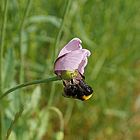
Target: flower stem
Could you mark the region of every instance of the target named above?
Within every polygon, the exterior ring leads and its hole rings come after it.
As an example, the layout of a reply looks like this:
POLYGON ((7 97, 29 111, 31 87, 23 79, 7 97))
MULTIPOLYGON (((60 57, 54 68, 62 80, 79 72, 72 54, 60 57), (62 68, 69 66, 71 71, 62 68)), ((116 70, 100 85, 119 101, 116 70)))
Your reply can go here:
POLYGON ((54 81, 61 80, 59 77, 56 76, 51 78, 46 79, 38 80, 33 81, 21 84, 18 85, 6 91, 0 96, 0 101, 2 99, 10 93, 18 89, 23 88, 28 86, 33 85, 39 84, 46 83, 54 81))

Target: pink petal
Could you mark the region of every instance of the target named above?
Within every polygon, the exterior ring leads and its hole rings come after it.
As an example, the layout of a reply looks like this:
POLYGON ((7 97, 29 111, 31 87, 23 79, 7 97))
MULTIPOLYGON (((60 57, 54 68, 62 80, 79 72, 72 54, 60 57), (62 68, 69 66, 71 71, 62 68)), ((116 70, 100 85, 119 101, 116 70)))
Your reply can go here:
POLYGON ((59 57, 60 57, 65 54, 70 52, 73 51, 77 50, 82 49, 81 43, 83 42, 78 38, 74 38, 66 45, 65 46, 60 52, 58 56, 59 57))
POLYGON ((90 55, 90 51, 89 51, 85 49, 81 49, 73 51, 72 51, 58 58, 55 63, 55 67, 54 70, 56 71, 60 71, 65 70, 74 71, 78 69, 79 69, 82 74, 83 74, 84 71, 83 70, 86 64, 86 57, 90 55))
POLYGON ((78 68, 78 70, 83 76, 85 66, 86 66, 88 61, 86 56, 85 59, 82 60, 78 68))
POLYGON ((83 58, 83 59, 79 65, 78 70, 83 76, 85 66, 86 66, 88 61, 87 56, 88 58, 91 54, 90 51, 89 51, 85 49, 82 49, 86 51, 84 52, 86 52, 84 57, 83 58))

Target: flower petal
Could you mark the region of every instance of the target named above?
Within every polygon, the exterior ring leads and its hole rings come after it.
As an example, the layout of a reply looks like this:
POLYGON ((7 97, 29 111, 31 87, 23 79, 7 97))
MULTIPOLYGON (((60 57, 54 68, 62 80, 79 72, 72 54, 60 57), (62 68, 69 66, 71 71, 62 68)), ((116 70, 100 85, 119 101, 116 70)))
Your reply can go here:
POLYGON ((74 38, 66 45, 65 46, 60 52, 58 56, 59 57, 60 57, 65 54, 70 52, 73 51, 77 50, 82 49, 81 43, 83 42, 78 38, 74 38))
POLYGON ((82 49, 86 51, 85 56, 84 55, 83 59, 79 65, 78 70, 83 76, 85 66, 86 66, 88 61, 87 57, 91 55, 90 51, 89 51, 85 49, 82 49))
POLYGON ((87 65, 87 60, 88 62, 87 57, 84 59, 83 59, 78 68, 78 70, 83 76, 85 66, 87 65))
POLYGON ((71 71, 75 71, 75 70, 79 69, 82 74, 83 74, 83 68, 86 66, 82 66, 86 64, 85 62, 86 58, 86 57, 90 55, 90 51, 89 51, 85 49, 80 49, 78 50, 72 51, 58 58, 55 62, 55 66, 54 68, 55 72, 58 71, 67 70, 71 71))

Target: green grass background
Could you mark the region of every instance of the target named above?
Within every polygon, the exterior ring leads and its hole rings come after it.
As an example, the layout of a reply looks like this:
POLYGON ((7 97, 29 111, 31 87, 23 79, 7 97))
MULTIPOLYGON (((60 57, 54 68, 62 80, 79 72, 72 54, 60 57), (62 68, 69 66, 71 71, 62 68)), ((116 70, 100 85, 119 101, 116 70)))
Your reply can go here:
MULTIPOLYGON (((10 94, 0 101, 2 107, 3 117, 2 121, 3 125, 3 129, 2 133, 4 138, 16 113, 20 111, 21 103, 24 107, 24 111, 17 121, 14 123, 9 140, 62 140, 63 134, 65 140, 140 140, 140 49, 139 45, 140 21, 140 12, 139 8, 140 2, 136 0, 73 0, 69 1, 65 0, 32 0, 22 30, 21 29, 21 23, 24 16, 24 12, 28 5, 29 0, 8 0, 6 32, 5 32, 2 77, 3 89, 4 91, 17 84, 23 82, 46 78, 53 76, 53 67, 54 57, 63 46, 72 38, 77 37, 81 39, 83 47, 89 49, 92 53, 85 71, 86 82, 90 84, 94 90, 94 94, 92 98, 84 102, 77 100, 69 99, 62 96, 63 90, 63 86, 61 81, 54 83, 44 84, 29 87, 23 90, 18 90, 10 94), (48 106, 56 107, 48 111, 48 106), (49 97, 54 94, 53 99, 49 97), (69 7, 65 10, 69 2, 69 7), (65 19, 63 17, 65 12, 65 19), (63 29, 61 27, 63 22, 63 29), (22 72, 19 71, 21 67, 22 72)), ((0 0, 0 26, 2 27, 4 4, 5 0, 0 0)))

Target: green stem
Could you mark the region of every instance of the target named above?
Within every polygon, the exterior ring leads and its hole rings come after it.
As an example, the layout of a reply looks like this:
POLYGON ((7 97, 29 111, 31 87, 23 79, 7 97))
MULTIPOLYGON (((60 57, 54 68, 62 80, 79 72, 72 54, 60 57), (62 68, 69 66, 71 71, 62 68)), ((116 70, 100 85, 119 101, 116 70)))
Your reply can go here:
POLYGON ((56 76, 51 78, 46 79, 38 80, 33 81, 21 84, 18 85, 8 90, 1 95, 3 96, 0 96, 0 101, 2 99, 10 93, 18 89, 32 85, 41 84, 42 83, 46 83, 54 81, 61 80, 59 77, 56 76))
MULTIPOLYGON (((61 36, 64 26, 68 11, 71 4, 71 0, 67 0, 65 7, 64 13, 62 19, 62 20, 58 33, 56 37, 53 49, 52 60, 52 62, 53 64, 56 57, 56 55, 58 52, 58 46, 61 36)), ((50 107, 52 104, 55 92, 55 83, 52 83, 51 87, 51 91, 48 103, 48 107, 50 107)), ((49 120, 49 111, 48 114, 48 119, 46 120, 49 120)), ((45 123, 48 124, 48 121, 45 123)))
MULTIPOLYGON (((67 15, 69 9, 71 4, 71 0, 67 0, 65 7, 64 13, 62 19, 62 20, 58 33, 55 40, 53 53, 52 57, 53 55, 52 59, 54 63, 54 59, 56 58, 56 54, 58 53, 58 47, 57 47, 60 40, 60 39, 64 26, 67 15)), ((50 97, 49 99, 48 106, 51 106, 53 99, 55 91, 55 83, 52 83, 50 97)))
POLYGON ((7 18, 7 14, 8 0, 5 0, 4 7, 4 11, 2 23, 1 36, 0 51, 0 94, 2 94, 2 68, 3 70, 2 65, 3 53, 5 41, 4 38, 5 40, 5 34, 6 26, 7 18))
POLYGON ((48 107, 48 109, 53 111, 56 112, 59 118, 60 122, 60 131, 64 132, 64 120, 62 112, 57 108, 52 106, 53 107, 48 107))
POLYGON ((23 68, 24 64, 24 60, 22 48, 23 38, 23 32, 25 24, 25 22, 29 12, 31 3, 32 0, 28 0, 24 13, 23 17, 21 21, 19 35, 19 51, 20 65, 20 71, 19 82, 22 83, 23 81, 24 72, 23 68))
POLYGON ((69 10, 71 3, 72 0, 67 0, 64 12, 61 23, 58 33, 55 40, 53 53, 52 57, 53 55, 52 61, 53 59, 53 63, 55 58, 56 58, 56 54, 58 53, 59 47, 57 47, 59 43, 61 36, 64 26, 66 18, 67 18, 67 14, 69 10))
MULTIPOLYGON (((60 39, 63 29, 67 15, 69 8, 71 4, 71 0, 67 0, 65 7, 64 13, 62 19, 62 20, 58 33, 55 40, 53 53, 52 57, 53 55, 52 59, 54 63, 54 59, 56 58, 56 54, 58 53, 58 47, 57 47, 60 40, 60 39)), ((55 83, 52 83, 51 90, 51 92, 48 104, 49 106, 53 103, 52 102, 54 96, 55 90, 55 83)))
POLYGON ((55 83, 52 83, 51 87, 51 91, 48 103, 48 106, 52 106, 50 105, 52 104, 55 91, 55 83))
POLYGON ((2 119, 2 111, 1 110, 2 106, 0 109, 0 139, 2 139, 2 125, 3 127, 2 122, 3 124, 2 119))
MULTIPOLYGON (((55 41, 53 49, 52 61, 54 62, 55 57, 56 59, 56 55, 58 52, 58 47, 57 47, 60 40, 60 39, 63 29, 67 15, 69 8, 71 4, 71 0, 67 0, 65 7, 64 14, 63 15, 61 24, 57 35, 55 41)), ((52 83, 51 87, 51 91, 48 103, 49 108, 52 104, 55 92, 55 83, 52 83)), ((48 114, 48 119, 49 117, 49 112, 48 114)))
MULTIPOLYGON (((5 39, 5 34, 6 26, 7 18, 7 14, 8 0, 5 0, 4 3, 4 8, 3 17, 1 31, 1 35, 0 50, 0 96, 2 93, 3 88, 2 81, 2 70, 3 68, 2 63, 3 59, 2 61, 3 58, 4 46, 5 41, 4 43, 5 39)), ((0 105, 0 139, 2 140, 2 132, 3 126, 2 128, 3 124, 2 126, 3 121, 2 123, 3 116, 2 118, 3 115, 1 109, 2 108, 0 105)))

